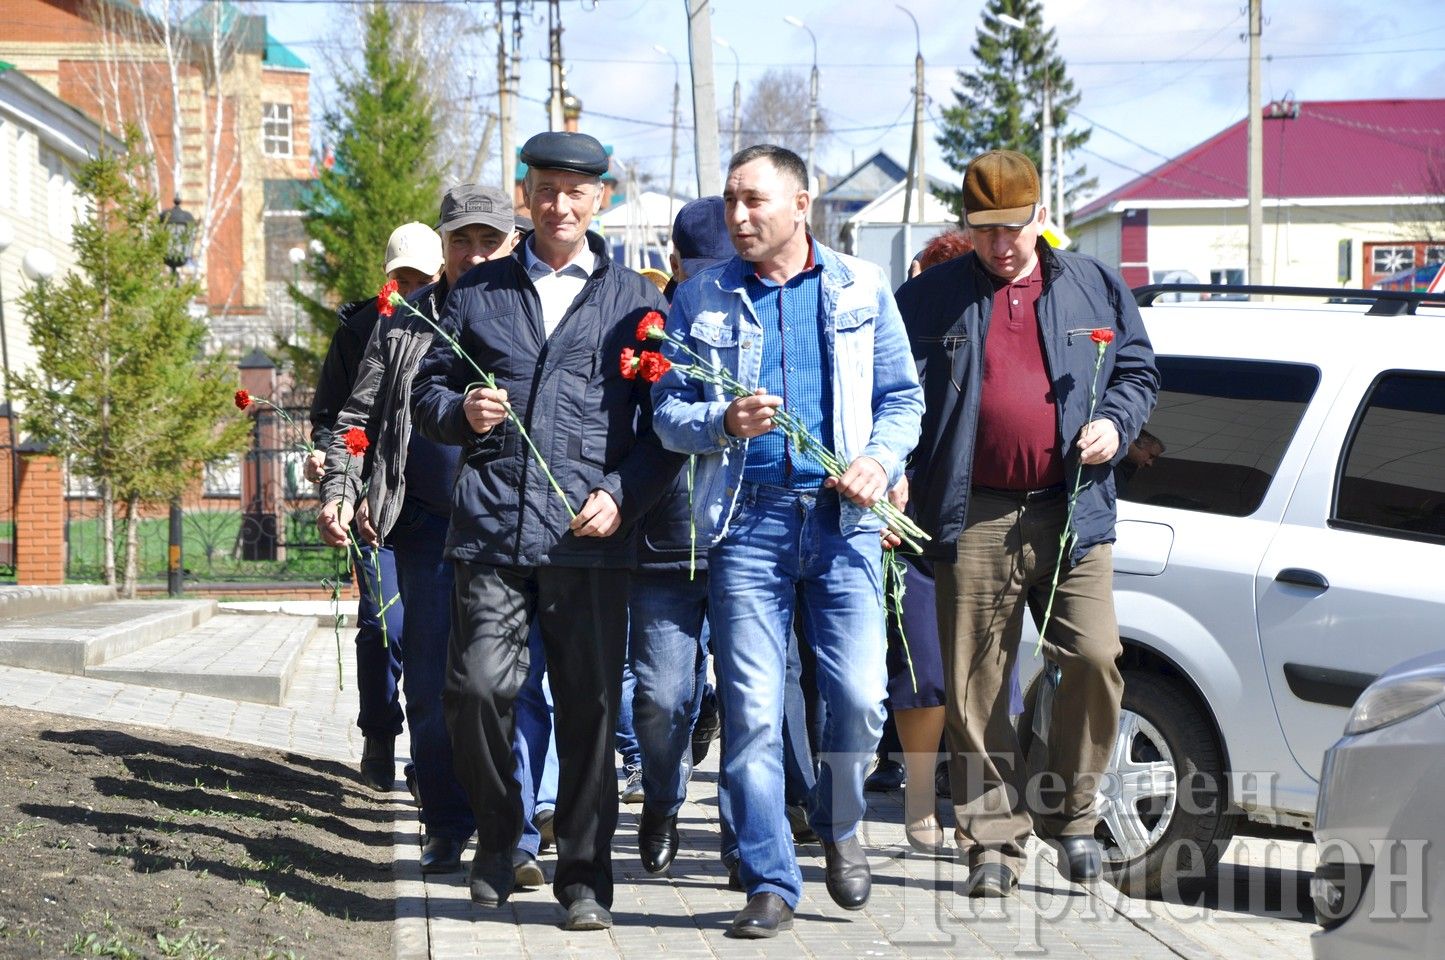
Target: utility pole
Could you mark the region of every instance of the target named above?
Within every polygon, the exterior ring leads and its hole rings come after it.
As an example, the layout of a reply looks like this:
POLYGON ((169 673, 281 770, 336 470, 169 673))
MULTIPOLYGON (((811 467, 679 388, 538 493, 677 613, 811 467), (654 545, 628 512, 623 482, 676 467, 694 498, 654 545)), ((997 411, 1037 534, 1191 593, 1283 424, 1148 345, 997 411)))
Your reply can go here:
POLYGON ((923 170, 924 153, 923 140, 924 86, 924 61, 921 51, 921 35, 917 21, 912 12, 900 4, 894 4, 914 22, 916 43, 913 133, 910 148, 902 221, 909 222, 914 192, 918 195, 918 223, 926 221, 925 202, 926 191, 923 170))
POLYGON ((1065 210, 1064 208, 1065 200, 1064 132, 1060 131, 1055 137, 1055 159, 1056 191, 1055 222, 1061 231, 1063 230, 1065 210))
POLYGON ((676 180, 676 170, 678 151, 677 139, 680 120, 680 82, 678 61, 666 48, 659 44, 654 44, 654 50, 667 56, 672 60, 674 67, 674 82, 671 133, 671 160, 668 189, 669 206, 668 213, 668 238, 670 243, 672 225, 674 217, 674 204, 676 180))
POLYGON ((809 122, 808 134, 807 163, 809 180, 808 189, 812 190, 812 181, 814 177, 814 158, 818 121, 819 97, 819 74, 817 62, 817 46, 815 34, 799 17, 788 15, 783 18, 786 23, 806 31, 812 44, 812 66, 810 75, 809 122))
POLYGON ((1247 176, 1248 186, 1248 284, 1260 284, 1264 283, 1262 230, 1263 226, 1262 199, 1263 134, 1261 106, 1260 41, 1262 30, 1262 0, 1249 0, 1249 5, 1248 144, 1247 176))
POLYGON ((548 107, 549 131, 560 131, 564 129, 564 121, 562 105, 563 91, 562 46, 562 30, 560 8, 560 0, 548 0, 550 81, 548 107))
MULTIPOLYGON (((512 181, 514 166, 513 90, 511 84, 511 71, 507 40, 507 27, 503 0, 495 0, 498 39, 497 54, 499 123, 500 127, 499 178, 500 185, 505 194, 510 196, 514 188, 512 181)), ((514 21, 514 28, 519 29, 519 21, 514 21)))
POLYGON ((710 3, 706 0, 685 0, 688 14, 689 30, 689 53, 692 87, 695 161, 698 196, 715 195, 721 193, 721 173, 719 165, 718 133, 710 15, 710 3))
MULTIPOLYGON (((1051 116, 1052 110, 1050 72, 1050 63, 1045 55, 1041 126, 1041 162, 1040 166, 1041 184, 1041 202, 1046 206, 1050 203, 1052 191, 1051 173, 1052 131, 1051 116)), ((1054 210, 1054 220, 1057 224, 1058 212, 1054 210)))

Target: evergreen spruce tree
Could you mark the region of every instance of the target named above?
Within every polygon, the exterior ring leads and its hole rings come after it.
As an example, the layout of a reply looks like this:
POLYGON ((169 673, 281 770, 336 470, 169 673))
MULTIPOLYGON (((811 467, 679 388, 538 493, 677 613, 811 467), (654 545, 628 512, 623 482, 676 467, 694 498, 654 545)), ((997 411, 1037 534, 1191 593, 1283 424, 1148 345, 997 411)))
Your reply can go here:
POLYGON ((339 85, 340 110, 326 113, 323 124, 334 150, 334 165, 320 169, 318 180, 302 202, 307 236, 320 243, 324 252, 310 260, 310 275, 320 289, 315 298, 293 287, 291 293, 306 313, 311 327, 299 346, 282 346, 300 383, 313 384, 336 324, 336 305, 373 296, 384 281, 382 262, 386 242, 394 228, 408 221, 435 222, 441 191, 437 148, 438 106, 430 99, 421 79, 426 65, 404 55, 405 45, 393 38, 394 18, 385 5, 377 2, 367 12, 362 64, 339 85))
POLYGON ((95 482, 102 501, 105 582, 116 584, 114 519, 116 503, 125 504, 127 525, 123 595, 134 596, 140 504, 176 497, 195 482, 203 465, 222 459, 245 445, 246 426, 231 406, 237 378, 230 359, 202 355, 207 326, 191 316, 187 305, 201 292, 193 281, 178 283, 164 262, 171 238, 154 197, 145 191, 147 164, 132 130, 123 157, 104 155, 86 164, 78 174, 79 191, 88 201, 89 215, 74 226, 72 242, 79 270, 29 289, 21 298, 37 357, 36 367, 14 379, 25 432, 70 461, 72 471, 95 482))
MULTIPOLYGON (((1042 100, 1046 77, 1049 84, 1053 133, 1064 138, 1066 198, 1097 185, 1082 165, 1070 169, 1069 156, 1089 141, 1090 127, 1067 126, 1071 112, 1081 99, 1057 50, 1055 31, 1044 29, 1041 0, 987 0, 972 52, 978 66, 958 71, 955 103, 942 111, 941 131, 937 139, 947 163, 961 175, 971 158, 989 149, 1010 149, 1026 154, 1040 167, 1042 100), (1000 14, 1016 18, 1026 24, 1021 30, 999 21, 1000 14)), ((961 193, 955 190, 947 197, 961 216, 961 193)), ((1054 207, 1052 197, 1045 197, 1045 206, 1054 207)), ((1050 210, 1056 221, 1061 212, 1050 210)))

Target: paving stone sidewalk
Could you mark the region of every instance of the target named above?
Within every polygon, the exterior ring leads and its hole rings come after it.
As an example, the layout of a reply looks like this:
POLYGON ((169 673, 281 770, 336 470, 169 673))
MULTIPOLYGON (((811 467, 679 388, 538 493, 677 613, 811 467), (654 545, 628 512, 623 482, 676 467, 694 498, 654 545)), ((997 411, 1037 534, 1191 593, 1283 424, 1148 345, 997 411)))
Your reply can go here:
MULTIPOLYGON (((1292 838, 1243 837, 1230 848, 1215 895, 1206 907, 1132 900, 1107 885, 1089 889, 1063 882, 1054 866, 1054 852, 1036 845, 1017 898, 979 904, 957 894, 964 875, 951 861, 913 854, 903 842, 898 797, 872 794, 863 832, 874 870, 874 893, 866 910, 851 914, 834 906, 823 888, 821 847, 799 847, 806 887, 794 930, 771 941, 728 941, 722 933, 744 898, 726 889, 726 875, 717 858, 716 749, 692 781, 681 817, 683 849, 666 877, 647 877, 636 856, 636 806, 624 806, 614 848, 616 926, 608 933, 566 933, 557 926, 561 914, 548 889, 519 893, 501 910, 483 911, 468 900, 463 874, 423 879, 417 866, 417 819, 398 782, 395 844, 397 905, 396 960, 502 957, 746 958, 763 957, 947 957, 1215 958, 1262 957, 1305 960, 1310 957, 1307 884, 1314 846, 1292 838)), ((175 729, 352 763, 360 757, 361 737, 355 727, 353 631, 341 632, 342 689, 338 689, 337 643, 329 631, 318 631, 309 643, 284 705, 270 706, 18 668, 0 668, 0 703, 114 722, 175 729)))

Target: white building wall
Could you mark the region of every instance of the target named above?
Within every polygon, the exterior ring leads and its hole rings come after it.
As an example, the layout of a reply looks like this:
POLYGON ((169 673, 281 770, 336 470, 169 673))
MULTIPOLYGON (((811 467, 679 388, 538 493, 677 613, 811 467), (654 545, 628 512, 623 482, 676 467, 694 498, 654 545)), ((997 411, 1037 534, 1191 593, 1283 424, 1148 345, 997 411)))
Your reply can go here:
MULTIPOLYGON (((1340 240, 1350 240, 1350 275, 1342 285, 1359 287, 1363 282, 1363 243, 1424 239, 1431 212, 1427 207, 1411 205, 1310 206, 1294 204, 1264 208, 1264 284, 1331 287, 1341 285, 1338 268, 1340 240)), ((1248 271, 1246 210, 1242 207, 1212 208, 1153 208, 1148 209, 1148 264, 1152 280, 1172 271, 1186 271, 1202 282, 1209 282, 1214 271, 1248 271)), ((1105 214, 1071 231, 1077 250, 1090 254, 1117 268, 1119 262, 1120 214, 1105 214)))
POLYGON ((0 200, 0 216, 9 221, 14 233, 14 242, 0 254, 0 293, 3 297, 4 332, 11 370, 16 372, 34 367, 36 356, 29 337, 29 324, 19 301, 20 295, 32 285, 20 268, 28 251, 38 248, 47 250, 55 257, 57 279, 75 268, 77 262, 69 244, 78 206, 72 163, 44 144, 35 127, 0 109, 0 200))

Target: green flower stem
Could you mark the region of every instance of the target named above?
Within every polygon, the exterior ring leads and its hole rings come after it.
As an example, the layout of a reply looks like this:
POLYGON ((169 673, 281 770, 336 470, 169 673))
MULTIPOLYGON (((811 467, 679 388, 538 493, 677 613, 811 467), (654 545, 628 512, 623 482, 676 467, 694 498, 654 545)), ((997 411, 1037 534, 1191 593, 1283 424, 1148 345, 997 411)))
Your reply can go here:
MULTIPOLYGON (((457 355, 469 363, 481 380, 467 386, 464 394, 479 384, 493 390, 497 389, 495 378, 481 369, 475 361, 465 353, 458 341, 440 327, 424 314, 398 294, 393 293, 390 302, 394 307, 403 307, 424 321, 439 335, 443 338, 457 355)), ((505 403, 509 419, 526 444, 530 452, 566 509, 570 519, 575 519, 577 515, 541 453, 536 446, 510 403, 505 403)))
MULTIPOLYGON (((815 457, 828 475, 836 480, 846 472, 847 466, 837 454, 823 444, 790 412, 779 409, 773 418, 776 424, 799 449, 815 457)), ((744 398, 754 395, 729 373, 713 363, 701 357, 670 335, 666 339, 696 362, 689 364, 674 364, 675 368, 684 375, 719 387, 735 397, 744 398)), ((932 539, 915 522, 883 497, 869 509, 876 515, 913 550, 922 553, 922 548, 918 541, 932 539)))
POLYGON ((916 694, 918 688, 914 666, 904 626, 903 613, 903 602, 906 589, 906 563, 897 556, 896 548, 884 549, 885 595, 885 607, 894 614, 896 624, 903 647, 913 689, 916 694))
POLYGON ((308 454, 314 454, 317 450, 286 411, 271 401, 261 397, 251 396, 249 401, 253 404, 262 404, 272 409, 290 428, 301 436, 301 443, 308 454))
MULTIPOLYGON (((1081 457, 1076 468, 1074 480, 1070 493, 1064 528, 1060 538, 1058 561, 1052 578, 1050 591, 1041 624, 1035 651, 1036 656, 1041 652, 1051 616, 1062 568, 1067 560, 1071 542, 1077 538, 1072 524, 1079 495, 1087 487, 1083 483, 1083 463, 1081 457)), ((1096 361, 1090 384, 1090 404, 1086 424, 1093 421, 1097 400, 1098 377, 1107 349, 1107 343, 1099 342, 1097 346, 1096 361)))

